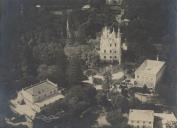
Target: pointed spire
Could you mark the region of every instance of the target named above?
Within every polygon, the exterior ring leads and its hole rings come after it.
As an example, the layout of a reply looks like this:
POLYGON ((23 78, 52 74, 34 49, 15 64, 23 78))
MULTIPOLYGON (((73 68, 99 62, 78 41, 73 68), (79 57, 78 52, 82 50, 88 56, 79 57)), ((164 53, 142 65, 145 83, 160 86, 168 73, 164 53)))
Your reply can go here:
POLYGON ((120 32, 120 28, 118 26, 117 38, 120 38, 121 36, 120 32))
POLYGON ((103 32, 106 36, 107 32, 107 28, 106 26, 103 30, 103 32))
POLYGON ((69 24, 69 20, 67 16, 66 30, 67 34, 67 38, 71 38, 71 34, 69 24))
POLYGON ((116 33, 114 28, 113 26, 113 30, 111 34, 113 39, 117 38, 116 37, 116 33))
POLYGON ((69 22, 67 17, 67 30, 69 30, 69 22))
POLYGON ((115 33, 114 26, 113 28, 113 33, 115 33))

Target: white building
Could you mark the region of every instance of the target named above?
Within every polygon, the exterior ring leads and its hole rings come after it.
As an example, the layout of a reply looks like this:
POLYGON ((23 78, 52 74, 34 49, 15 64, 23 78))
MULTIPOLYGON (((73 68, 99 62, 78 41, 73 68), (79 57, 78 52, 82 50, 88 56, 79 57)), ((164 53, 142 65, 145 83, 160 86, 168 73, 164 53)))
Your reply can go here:
POLYGON ((118 73, 113 73, 112 76, 112 80, 122 80, 124 77, 125 76, 123 72, 116 72, 118 73))
POLYGON ((143 103, 150 102, 152 99, 154 95, 153 94, 149 94, 145 93, 147 94, 136 92, 135 94, 135 98, 136 98, 143 103))
POLYGON ((58 86, 52 82, 48 80, 46 80, 31 86, 23 89, 19 92, 18 91, 18 95, 16 99, 11 100, 11 107, 13 111, 21 115, 24 115, 31 118, 32 119, 34 119, 36 114, 37 113, 42 112, 40 111, 48 107, 49 105, 54 103, 60 99, 65 97, 60 93, 62 92, 58 90, 58 86))
POLYGON ((174 114, 172 113, 155 113, 154 116, 160 118, 162 122, 162 128, 176 128, 177 124, 177 120, 174 114))
POLYGON ((160 80, 163 74, 165 67, 165 62, 161 61, 151 60, 145 60, 135 72, 135 81, 136 81, 138 85, 142 86, 146 85, 149 89, 150 88, 154 89, 156 85, 160 80))
POLYGON ((99 53, 100 55, 100 59, 104 61, 116 61, 120 63, 121 63, 121 39, 120 30, 118 30, 117 34, 114 30, 114 28, 112 32, 107 28, 106 26, 103 30, 100 41, 100 49, 99 53))
POLYGON ((85 5, 80 9, 84 11, 85 11, 91 8, 92 7, 88 4, 86 5, 85 5))
POLYGON ((138 128, 153 128, 154 120, 154 111, 150 110, 142 110, 130 109, 129 113, 128 124, 131 126, 138 128))
POLYGON ((121 5, 121 4, 123 0, 106 0, 106 4, 110 5, 115 4, 121 5))

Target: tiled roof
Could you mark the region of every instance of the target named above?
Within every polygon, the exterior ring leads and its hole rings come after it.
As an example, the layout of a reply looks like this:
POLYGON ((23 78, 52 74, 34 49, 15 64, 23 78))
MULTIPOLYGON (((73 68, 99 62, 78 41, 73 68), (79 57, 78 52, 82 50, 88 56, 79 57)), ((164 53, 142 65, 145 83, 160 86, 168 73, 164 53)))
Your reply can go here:
POLYGON ((57 86, 57 85, 52 82, 48 80, 44 80, 46 81, 43 81, 39 83, 38 83, 26 88, 24 88, 24 90, 33 96, 35 96, 39 94, 41 92, 45 92, 51 90, 58 87, 57 86))

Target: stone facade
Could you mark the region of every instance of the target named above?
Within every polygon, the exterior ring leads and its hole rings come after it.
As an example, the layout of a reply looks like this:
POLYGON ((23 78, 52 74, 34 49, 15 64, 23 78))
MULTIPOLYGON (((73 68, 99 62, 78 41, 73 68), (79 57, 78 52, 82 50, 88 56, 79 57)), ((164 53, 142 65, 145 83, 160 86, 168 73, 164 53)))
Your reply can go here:
POLYGON ((120 65, 121 61, 121 37, 119 28, 117 34, 113 29, 112 33, 106 26, 103 30, 100 41, 100 49, 99 53, 100 55, 100 59, 103 61, 111 61, 109 62, 115 61, 119 62, 120 65))

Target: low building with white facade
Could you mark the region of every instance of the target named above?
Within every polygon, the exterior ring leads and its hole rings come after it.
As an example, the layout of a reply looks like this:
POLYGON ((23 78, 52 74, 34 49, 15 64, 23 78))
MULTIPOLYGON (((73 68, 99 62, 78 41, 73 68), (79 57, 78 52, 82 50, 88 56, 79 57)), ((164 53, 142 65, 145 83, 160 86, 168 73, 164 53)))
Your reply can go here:
POLYGON ((128 124, 133 127, 140 128, 153 128, 154 120, 154 111, 152 110, 144 110, 130 109, 129 113, 128 124))
POLYGON ((64 96, 62 95, 60 90, 58 90, 58 85, 48 80, 46 80, 39 83, 38 83, 26 88, 23 88, 18 94, 17 98, 10 101, 12 110, 17 113, 21 115, 24 115, 32 119, 34 119, 36 114, 40 112, 46 108, 51 104, 55 103, 57 101, 62 98, 64 98, 64 96))
POLYGON ((135 80, 137 83, 139 85, 143 87, 145 85, 149 88, 155 89, 156 84, 159 82, 164 72, 164 70, 166 66, 165 67, 165 62, 161 61, 151 60, 145 60, 135 72, 135 80))
POLYGON ((162 127, 163 128, 176 128, 177 126, 177 120, 174 114, 172 113, 155 113, 154 116, 160 118, 161 119, 162 127))
POLYGON ((146 94, 137 92, 133 95, 135 95, 135 99, 136 98, 143 103, 149 102, 153 99, 154 95, 151 93, 152 94, 144 93, 146 94))

